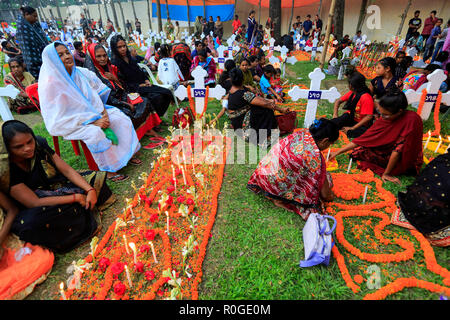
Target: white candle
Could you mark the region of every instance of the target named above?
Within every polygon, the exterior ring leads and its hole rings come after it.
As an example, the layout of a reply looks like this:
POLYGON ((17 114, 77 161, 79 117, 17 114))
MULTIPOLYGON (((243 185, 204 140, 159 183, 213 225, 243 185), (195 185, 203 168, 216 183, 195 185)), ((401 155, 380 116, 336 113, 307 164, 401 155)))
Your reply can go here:
POLYGON ((132 209, 132 207, 130 204, 129 208, 131 213, 132 219, 135 219, 134 213, 132 209))
POLYGON ((326 162, 328 162, 330 154, 331 149, 329 147, 327 155, 326 162))
POLYGON ((125 235, 123 235, 123 238, 127 254, 129 255, 130 254, 128 248, 127 240, 125 235))
POLYGON ((169 236, 170 233, 169 232, 169 216, 168 211, 165 212, 167 219, 167 225, 166 229, 167 228, 166 232, 169 236))
POLYGON ((366 184, 363 200, 363 204, 365 204, 367 195, 368 187, 366 184))
POLYGON ((130 288, 132 287, 132 283, 129 271, 127 265, 125 265, 124 269, 125 267, 125 269, 128 282, 130 288))
POLYGON ((149 243, 151 247, 154 260, 156 264, 158 263, 155 252, 154 247, 152 241, 149 241, 149 243))
POLYGON ((175 192, 176 190, 176 180, 175 171, 173 165, 172 166, 172 171, 174 182, 175 192))
POLYGON ((434 152, 437 153, 442 143, 442 138, 440 134, 439 138, 439 142, 434 152))
POLYGON ((347 175, 349 173, 352 165, 352 158, 350 158, 349 165, 348 164, 347 175))
POLYGON ((187 185, 185 173, 184 167, 183 166, 181 167, 183 178, 184 184, 187 185))
POLYGON ((128 244, 131 249, 132 249, 134 256, 134 261, 135 265, 137 263, 136 248, 135 244, 132 242, 131 242, 128 244))
POLYGON ((60 285, 60 292, 63 300, 67 300, 65 295, 64 288, 64 282, 61 282, 60 285))
POLYGON ((426 149, 429 142, 431 138, 431 131, 428 131, 428 137, 425 144, 424 149, 426 149))

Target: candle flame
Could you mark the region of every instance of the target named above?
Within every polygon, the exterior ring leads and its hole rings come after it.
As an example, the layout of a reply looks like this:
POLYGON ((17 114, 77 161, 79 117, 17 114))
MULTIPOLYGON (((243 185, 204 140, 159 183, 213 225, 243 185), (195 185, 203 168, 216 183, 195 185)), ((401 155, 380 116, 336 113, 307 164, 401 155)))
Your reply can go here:
POLYGON ((132 242, 128 243, 128 244, 133 251, 136 251, 136 247, 134 243, 132 242))
POLYGON ((64 282, 61 282, 60 285, 60 290, 64 290, 64 282))

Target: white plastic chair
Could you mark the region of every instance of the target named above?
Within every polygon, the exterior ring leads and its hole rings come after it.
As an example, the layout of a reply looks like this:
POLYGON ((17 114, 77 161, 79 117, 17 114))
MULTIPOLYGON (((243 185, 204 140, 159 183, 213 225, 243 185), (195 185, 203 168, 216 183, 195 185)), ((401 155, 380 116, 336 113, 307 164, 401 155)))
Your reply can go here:
POLYGON ((139 63, 138 66, 149 74, 150 80, 154 86, 155 85, 170 90, 172 94, 177 108, 179 108, 178 101, 174 93, 175 90, 173 86, 171 85, 166 85, 158 83, 154 77, 154 76, 152 72, 149 67, 145 64, 139 63))

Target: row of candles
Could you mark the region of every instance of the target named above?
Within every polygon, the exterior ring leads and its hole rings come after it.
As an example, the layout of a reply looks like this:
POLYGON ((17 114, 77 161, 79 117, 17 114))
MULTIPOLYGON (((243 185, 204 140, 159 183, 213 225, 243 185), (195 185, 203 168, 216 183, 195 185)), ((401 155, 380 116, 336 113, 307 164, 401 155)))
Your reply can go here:
MULTIPOLYGON (((440 148, 443 141, 442 142, 442 137, 443 136, 439 135, 439 141, 434 151, 434 153, 437 153, 440 148)), ((424 150, 426 149, 431 139, 431 133, 432 132, 428 131, 428 137, 424 146, 424 150)), ((449 144, 446 150, 446 152, 449 152, 450 146, 450 136, 448 136, 447 139, 449 142, 449 144)))

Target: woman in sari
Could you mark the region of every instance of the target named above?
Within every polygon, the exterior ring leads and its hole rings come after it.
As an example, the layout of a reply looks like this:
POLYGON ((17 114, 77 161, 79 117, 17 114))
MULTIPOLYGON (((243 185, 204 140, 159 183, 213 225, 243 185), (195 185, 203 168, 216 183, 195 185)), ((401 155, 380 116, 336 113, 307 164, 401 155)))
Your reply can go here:
POLYGON ((37 12, 34 8, 27 6, 20 9, 23 14, 19 14, 16 27, 17 27, 17 31, 16 36, 21 50, 22 50, 25 63, 29 72, 38 80, 40 68, 42 64, 42 53, 48 42, 47 38, 38 21, 37 12))
POLYGON ((20 92, 15 99, 9 98, 8 102, 10 109, 18 113, 25 113, 37 110, 36 108, 28 96, 25 90, 27 86, 35 83, 35 78, 28 72, 24 71, 24 66, 22 60, 18 58, 11 58, 8 62, 11 72, 6 75, 4 79, 5 86, 10 84, 20 91, 20 92))
POLYGON ((217 19, 215 23, 214 33, 217 38, 222 39, 224 30, 223 27, 223 23, 220 18, 220 16, 217 16, 217 19))
POLYGON ((8 194, 14 199, 19 210, 11 225, 11 231, 24 241, 37 245, 41 245, 59 253, 68 252, 86 241, 100 230, 100 218, 96 209, 101 210, 112 204, 115 200, 111 191, 106 184, 106 172, 89 172, 78 173, 61 159, 48 145, 44 138, 35 136, 32 130, 25 124, 16 120, 6 121, 1 126, 0 149, 0 170, 1 192, 8 194))
POLYGON ((321 152, 329 147, 339 138, 339 132, 337 126, 329 120, 323 118, 314 122, 309 129, 301 129, 279 141, 261 161, 248 182, 248 189, 269 199, 276 205, 298 214, 306 221, 312 212, 320 213, 324 212, 321 201, 333 201, 331 177, 326 172, 326 162, 321 152))
POLYGON ((240 69, 236 68, 230 71, 230 77, 232 86, 229 92, 227 112, 234 130, 242 129, 244 137, 252 142, 262 143, 262 136, 260 136, 261 130, 267 130, 267 141, 271 135, 271 130, 278 128, 277 121, 274 114, 274 110, 284 113, 288 110, 280 107, 273 101, 262 98, 245 88, 243 84, 244 78, 243 72, 240 69), (253 135, 256 130, 256 137, 253 135))
POLYGON ((359 168, 363 170, 371 169, 372 171, 381 176, 383 181, 388 181, 400 184, 400 180, 394 176, 405 174, 417 175, 422 167, 423 161, 422 144, 423 128, 423 124, 419 115, 412 111, 406 110, 408 103, 405 94, 397 88, 391 88, 380 100, 376 107, 381 116, 366 132, 339 150, 330 155, 330 160, 340 154, 353 150, 350 156, 354 160, 360 160, 359 168))
POLYGON ((184 43, 178 43, 180 44, 175 44, 172 48, 171 56, 175 59, 176 62, 182 73, 184 78, 187 82, 191 78, 190 70, 192 63, 191 51, 188 45, 184 43))
POLYGON ((215 85, 216 65, 214 58, 210 56, 207 56, 206 50, 203 49, 198 52, 198 55, 194 57, 193 62, 191 68, 191 73, 196 67, 200 66, 207 71, 208 75, 205 79, 205 86, 208 85, 215 85))
POLYGON ((111 90, 110 94, 106 103, 119 109, 128 116, 132 121, 139 141, 144 135, 151 135, 157 137, 158 135, 153 129, 162 122, 145 96, 142 99, 143 101, 134 105, 128 102, 127 98, 129 93, 124 85, 119 81, 117 67, 112 65, 102 45, 98 44, 89 45, 85 63, 85 67, 96 74, 99 79, 111 90))
POLYGON ((255 18, 255 14, 256 14, 255 10, 251 10, 248 17, 247 37, 247 43, 252 44, 253 44, 253 39, 256 29, 257 22, 256 22, 255 18))
POLYGON ((100 171, 106 171, 109 178, 115 181, 123 181, 129 177, 123 175, 115 174, 129 163, 138 165, 143 162, 134 156, 140 148, 139 142, 131 120, 118 109, 106 104, 110 91, 108 87, 100 81, 94 73, 84 68, 76 68, 72 54, 62 42, 56 42, 47 46, 43 53, 43 63, 41 71, 41 80, 39 84, 39 93, 42 116, 47 129, 52 136, 61 136, 67 140, 81 140, 87 145, 100 171))
POLYGON ((164 27, 165 32, 166 32, 168 38, 171 39, 172 39, 174 30, 174 25, 172 23, 170 18, 168 18, 166 23, 164 27))
POLYGON ((124 39, 121 35, 115 35, 110 41, 113 58, 111 60, 112 64, 118 68, 119 73, 119 77, 126 85, 129 91, 138 93, 142 96, 147 98, 155 109, 159 117, 162 118, 166 112, 170 104, 174 100, 170 90, 151 84, 147 77, 146 73, 140 69, 136 60, 132 57, 130 52, 124 39))

